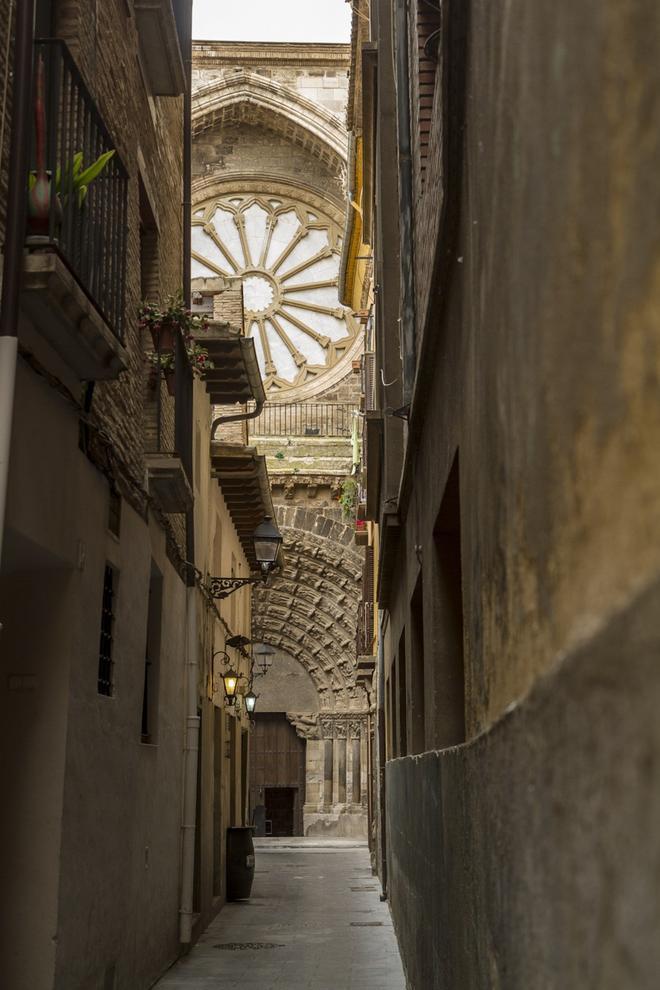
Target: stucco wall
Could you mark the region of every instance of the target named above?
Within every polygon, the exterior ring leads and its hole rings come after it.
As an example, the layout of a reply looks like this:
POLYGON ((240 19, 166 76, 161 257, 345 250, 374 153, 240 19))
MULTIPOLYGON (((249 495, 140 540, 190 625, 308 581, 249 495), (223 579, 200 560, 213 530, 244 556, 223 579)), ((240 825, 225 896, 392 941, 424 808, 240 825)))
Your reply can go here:
POLYGON ((116 990, 147 986, 178 953, 178 874, 184 666, 184 586, 167 557, 164 532, 122 502, 120 538, 108 532, 109 484, 78 448, 78 416, 49 385, 21 362, 19 368, 0 604, 3 626, 1 712, 4 751, 13 755, 2 768, 3 792, 12 813, 3 820, 3 878, 13 906, 1 931, 0 980, 6 987, 59 987, 74 990, 103 985, 114 975, 116 990), (163 630, 160 655, 157 747, 140 743, 150 565, 152 558, 163 575, 163 630), (114 695, 104 698, 97 689, 103 575, 106 561, 117 568, 119 576, 114 633, 114 695))

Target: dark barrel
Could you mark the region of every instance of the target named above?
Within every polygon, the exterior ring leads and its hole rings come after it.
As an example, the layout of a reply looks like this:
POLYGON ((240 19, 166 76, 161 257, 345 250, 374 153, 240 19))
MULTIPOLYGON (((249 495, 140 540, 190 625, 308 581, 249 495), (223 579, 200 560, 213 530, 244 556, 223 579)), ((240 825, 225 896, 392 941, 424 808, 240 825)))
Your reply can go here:
POLYGON ((249 827, 228 827, 227 832, 227 899, 231 901, 249 898, 254 878, 255 864, 254 848, 252 834, 253 828, 249 827))

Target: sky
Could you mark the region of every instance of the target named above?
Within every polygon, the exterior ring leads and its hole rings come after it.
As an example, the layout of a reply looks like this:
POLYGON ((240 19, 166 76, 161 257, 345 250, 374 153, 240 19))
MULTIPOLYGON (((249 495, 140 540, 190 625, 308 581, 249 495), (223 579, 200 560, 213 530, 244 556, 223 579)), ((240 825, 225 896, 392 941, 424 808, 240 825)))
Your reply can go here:
POLYGON ((350 42, 351 4, 342 0, 194 0, 193 13, 193 37, 197 40, 275 41, 302 42, 306 41, 327 42, 350 42))

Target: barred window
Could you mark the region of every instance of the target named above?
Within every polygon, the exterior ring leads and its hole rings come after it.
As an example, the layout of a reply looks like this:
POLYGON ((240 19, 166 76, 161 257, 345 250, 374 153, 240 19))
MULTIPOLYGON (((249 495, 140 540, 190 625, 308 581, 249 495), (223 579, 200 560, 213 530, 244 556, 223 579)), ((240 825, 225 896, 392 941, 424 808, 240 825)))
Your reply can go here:
POLYGON ((99 653, 98 676, 98 693, 107 696, 113 696, 113 636, 115 615, 114 610, 117 581, 117 574, 111 566, 106 564, 104 575, 99 653))

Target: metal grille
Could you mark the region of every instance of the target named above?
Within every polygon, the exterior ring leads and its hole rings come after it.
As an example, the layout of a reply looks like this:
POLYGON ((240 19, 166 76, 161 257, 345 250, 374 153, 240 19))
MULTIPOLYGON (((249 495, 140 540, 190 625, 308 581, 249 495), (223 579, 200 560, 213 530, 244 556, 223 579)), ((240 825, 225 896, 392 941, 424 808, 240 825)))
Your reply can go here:
POLYGON ((123 336, 125 271, 126 264, 128 175, 112 139, 66 45, 61 40, 48 39, 35 42, 35 140, 32 148, 30 210, 28 246, 52 248, 62 258, 112 331, 120 340, 123 336), (83 156, 78 171, 87 169, 109 150, 115 152, 100 173, 88 183, 84 191, 76 187, 75 164, 83 156), (45 199, 47 216, 41 217, 40 205, 45 199))
POLYGON ((353 406, 349 403, 267 403, 259 417, 247 421, 250 435, 271 436, 298 436, 350 437, 353 415, 353 406))
POLYGON ((111 696, 113 692, 113 662, 112 658, 113 644, 114 609, 114 596, 116 588, 116 575, 111 565, 106 565, 104 576, 99 653, 98 678, 98 693, 107 696, 111 696))

